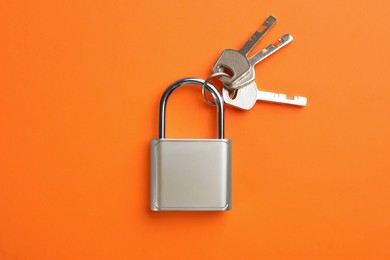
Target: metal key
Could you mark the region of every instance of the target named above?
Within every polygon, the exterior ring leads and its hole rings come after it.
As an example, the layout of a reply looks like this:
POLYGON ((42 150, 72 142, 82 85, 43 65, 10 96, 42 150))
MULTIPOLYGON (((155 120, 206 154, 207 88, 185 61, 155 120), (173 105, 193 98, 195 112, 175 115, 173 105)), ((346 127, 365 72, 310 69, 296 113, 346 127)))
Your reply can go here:
POLYGON ((227 88, 234 89, 238 89, 243 87, 251 83, 255 78, 255 71, 254 66, 280 49, 285 46, 293 40, 293 38, 290 34, 286 34, 279 39, 279 44, 275 45, 272 44, 268 46, 261 51, 250 58, 248 59, 250 64, 249 72, 245 74, 241 77, 235 80, 231 86, 227 86, 227 88))
POLYGON ((280 94, 258 90, 256 84, 253 80, 250 84, 242 88, 235 90, 234 97, 231 97, 228 89, 224 88, 222 90, 225 103, 236 107, 241 109, 248 110, 253 107, 257 100, 271 102, 300 106, 306 106, 307 102, 307 98, 300 96, 291 96, 284 94, 280 94))
POLYGON ((240 78, 247 73, 250 72, 251 64, 247 57, 248 54, 255 46, 261 39, 264 35, 272 26, 276 21, 276 20, 273 16, 269 16, 263 24, 264 28, 262 31, 256 31, 251 37, 243 46, 240 50, 227 49, 223 51, 219 58, 214 65, 212 69, 213 73, 229 70, 234 74, 228 77, 226 76, 220 76, 221 81, 228 87, 232 85, 232 84, 236 79, 240 78))

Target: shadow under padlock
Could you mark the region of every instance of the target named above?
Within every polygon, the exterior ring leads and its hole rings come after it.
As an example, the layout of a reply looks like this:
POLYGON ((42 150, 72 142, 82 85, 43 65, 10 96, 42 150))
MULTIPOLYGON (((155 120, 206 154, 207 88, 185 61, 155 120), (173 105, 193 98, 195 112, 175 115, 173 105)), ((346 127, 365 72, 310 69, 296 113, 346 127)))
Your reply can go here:
POLYGON ((156 211, 166 210, 189 211, 222 211, 231 209, 231 173, 232 169, 231 146, 231 139, 224 139, 224 104, 221 96, 214 86, 210 84, 204 85, 203 79, 193 78, 185 78, 174 83, 166 89, 161 99, 159 109, 159 138, 151 140, 151 188, 150 209, 156 211), (169 139, 165 138, 165 127, 166 105, 170 94, 176 89, 185 85, 197 85, 201 87, 205 87, 214 97, 218 111, 218 139, 169 139))

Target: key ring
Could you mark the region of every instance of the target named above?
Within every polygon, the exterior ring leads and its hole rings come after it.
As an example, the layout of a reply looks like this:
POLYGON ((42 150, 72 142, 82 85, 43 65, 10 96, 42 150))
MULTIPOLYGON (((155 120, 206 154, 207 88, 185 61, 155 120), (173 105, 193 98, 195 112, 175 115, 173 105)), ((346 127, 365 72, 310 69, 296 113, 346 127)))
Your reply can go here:
POLYGON ((207 103, 213 106, 217 106, 216 105, 215 101, 210 101, 205 94, 205 87, 213 78, 223 76, 230 77, 227 73, 223 72, 218 72, 214 73, 206 79, 203 85, 202 90, 202 94, 204 98, 207 103))

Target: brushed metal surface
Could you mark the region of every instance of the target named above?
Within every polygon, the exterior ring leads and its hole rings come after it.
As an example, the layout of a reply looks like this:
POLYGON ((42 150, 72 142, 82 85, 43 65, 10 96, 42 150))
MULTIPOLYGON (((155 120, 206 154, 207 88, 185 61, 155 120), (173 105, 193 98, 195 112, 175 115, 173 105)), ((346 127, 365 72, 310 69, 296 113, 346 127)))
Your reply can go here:
POLYGON ((151 209, 156 211, 161 210, 208 210, 221 211, 231 209, 231 174, 232 168, 231 161, 231 140, 227 139, 152 139, 151 144, 151 209))

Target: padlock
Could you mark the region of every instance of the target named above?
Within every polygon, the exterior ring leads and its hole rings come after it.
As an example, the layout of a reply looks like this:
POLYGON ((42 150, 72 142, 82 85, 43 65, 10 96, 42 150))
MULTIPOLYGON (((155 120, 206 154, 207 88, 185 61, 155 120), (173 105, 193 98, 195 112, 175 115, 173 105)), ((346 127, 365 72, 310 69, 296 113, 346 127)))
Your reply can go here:
POLYGON ((185 211, 223 211, 231 209, 231 200, 232 144, 231 139, 224 139, 224 104, 221 96, 214 86, 210 84, 204 85, 203 79, 193 78, 185 78, 174 83, 166 89, 161 99, 159 109, 159 139, 151 139, 151 191, 150 208, 154 211, 168 210, 185 211), (166 104, 169 96, 176 89, 185 85, 197 85, 205 88, 213 95, 218 111, 218 139, 171 139, 165 138, 165 126, 166 104))

